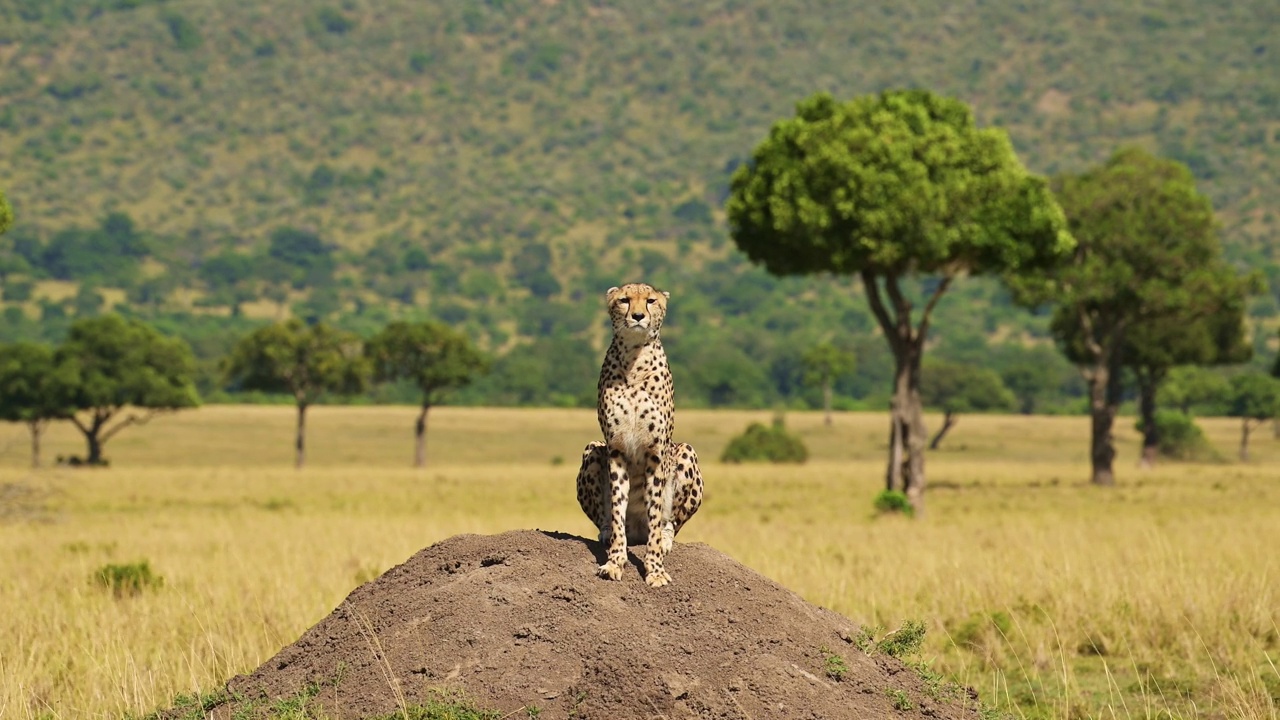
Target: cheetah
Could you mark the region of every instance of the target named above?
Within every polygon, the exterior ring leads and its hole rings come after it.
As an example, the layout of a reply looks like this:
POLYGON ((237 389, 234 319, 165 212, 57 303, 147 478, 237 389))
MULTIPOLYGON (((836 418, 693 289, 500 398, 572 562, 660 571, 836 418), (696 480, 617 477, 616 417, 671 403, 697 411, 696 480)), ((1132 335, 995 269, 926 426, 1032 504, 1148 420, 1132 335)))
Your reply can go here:
POLYGON ((609 289, 605 296, 613 327, 613 339, 604 359, 598 386, 598 419, 605 441, 587 444, 576 483, 579 504, 598 529, 600 542, 607 546, 607 561, 597 569, 601 578, 621 580, 628 545, 646 544, 645 580, 652 587, 663 587, 672 580, 662 564, 679 530, 701 506, 703 481, 693 448, 686 443, 672 443, 674 413, 672 377, 659 334, 670 294, 643 283, 635 283, 609 289))

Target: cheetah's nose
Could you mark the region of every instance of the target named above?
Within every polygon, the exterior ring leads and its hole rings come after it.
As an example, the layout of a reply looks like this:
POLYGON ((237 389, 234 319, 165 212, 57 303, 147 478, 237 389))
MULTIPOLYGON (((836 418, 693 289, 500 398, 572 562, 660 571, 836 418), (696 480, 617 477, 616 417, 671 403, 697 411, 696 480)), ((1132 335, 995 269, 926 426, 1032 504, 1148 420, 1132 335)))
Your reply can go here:
POLYGON ((644 313, 632 313, 632 316, 636 321, 644 319, 645 315, 644 313))

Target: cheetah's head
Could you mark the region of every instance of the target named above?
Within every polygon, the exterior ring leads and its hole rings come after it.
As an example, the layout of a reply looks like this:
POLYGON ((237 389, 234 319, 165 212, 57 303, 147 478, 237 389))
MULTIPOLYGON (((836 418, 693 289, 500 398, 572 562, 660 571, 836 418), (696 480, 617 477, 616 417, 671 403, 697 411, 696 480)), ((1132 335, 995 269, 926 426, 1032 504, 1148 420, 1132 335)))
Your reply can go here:
POLYGON ((665 315, 669 294, 644 283, 631 283, 623 286, 610 288, 606 294, 609 311, 615 336, 640 344, 658 336, 665 315))

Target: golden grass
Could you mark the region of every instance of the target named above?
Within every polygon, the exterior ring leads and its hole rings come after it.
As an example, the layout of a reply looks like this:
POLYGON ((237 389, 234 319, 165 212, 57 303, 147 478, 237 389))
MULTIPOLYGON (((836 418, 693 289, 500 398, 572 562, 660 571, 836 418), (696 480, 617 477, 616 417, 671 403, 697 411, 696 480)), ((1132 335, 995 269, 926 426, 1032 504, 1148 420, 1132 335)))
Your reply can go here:
MULTIPOLYGON (((790 413, 787 424, 805 438, 814 460, 800 467, 728 466, 714 462, 727 440, 765 412, 683 411, 676 435, 699 448, 708 484, 705 506, 680 539, 707 542, 812 600, 862 622, 891 626, 915 617, 928 623, 927 660, 1018 717, 1277 717, 1280 692, 1280 447, 1267 428, 1255 434, 1254 462, 1166 466, 1140 473, 1131 420, 1120 422, 1119 487, 1104 491, 1086 485, 1086 419, 964 416, 943 450, 929 455, 929 513, 923 521, 872 517, 871 500, 880 487, 886 423, 882 414, 840 414, 830 429, 813 413, 790 413)), ((292 407, 212 407, 165 417, 122 433, 107 447, 113 469, 27 471, 26 436, 19 425, 0 429, 0 555, 0 718, 108 716, 149 711, 179 693, 214 689, 232 674, 249 671, 330 611, 351 589, 427 545, 454 534, 536 527, 588 534, 592 529, 576 506, 572 484, 581 447, 598 433, 592 411, 441 408, 431 414, 430 469, 410 470, 412 408, 316 408, 309 414, 311 467, 291 470, 292 407), (92 585, 89 577, 104 563, 144 560, 166 580, 163 589, 120 600, 92 585)), ((1234 457, 1239 428, 1235 420, 1200 421, 1223 456, 1234 457)), ((70 428, 52 430, 45 456, 84 452, 70 428)))

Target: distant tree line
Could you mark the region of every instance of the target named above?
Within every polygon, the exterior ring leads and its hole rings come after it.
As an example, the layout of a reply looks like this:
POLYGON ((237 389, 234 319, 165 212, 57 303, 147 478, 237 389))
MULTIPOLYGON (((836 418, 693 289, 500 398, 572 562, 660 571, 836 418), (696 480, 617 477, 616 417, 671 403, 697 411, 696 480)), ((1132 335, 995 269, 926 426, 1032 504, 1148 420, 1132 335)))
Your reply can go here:
MULTIPOLYGON (((195 364, 190 346, 181 339, 165 335, 140 320, 110 314, 74 321, 65 341, 55 347, 26 341, 0 345, 0 420, 24 423, 30 431, 32 465, 41 465, 40 439, 51 422, 65 421, 74 425, 85 437, 87 454, 64 460, 75 465, 107 465, 104 447, 109 440, 129 426, 145 424, 158 414, 197 406, 201 401, 194 382, 195 364)), ((487 360, 464 335, 437 323, 392 323, 368 341, 320 322, 310 326, 295 319, 260 328, 241 339, 221 366, 229 382, 242 389, 289 396, 297 407, 296 467, 305 465, 305 411, 321 398, 362 393, 370 384, 401 381, 418 390, 421 410, 415 425, 415 466, 424 466, 427 413, 451 391, 465 385, 487 368, 487 360)))

